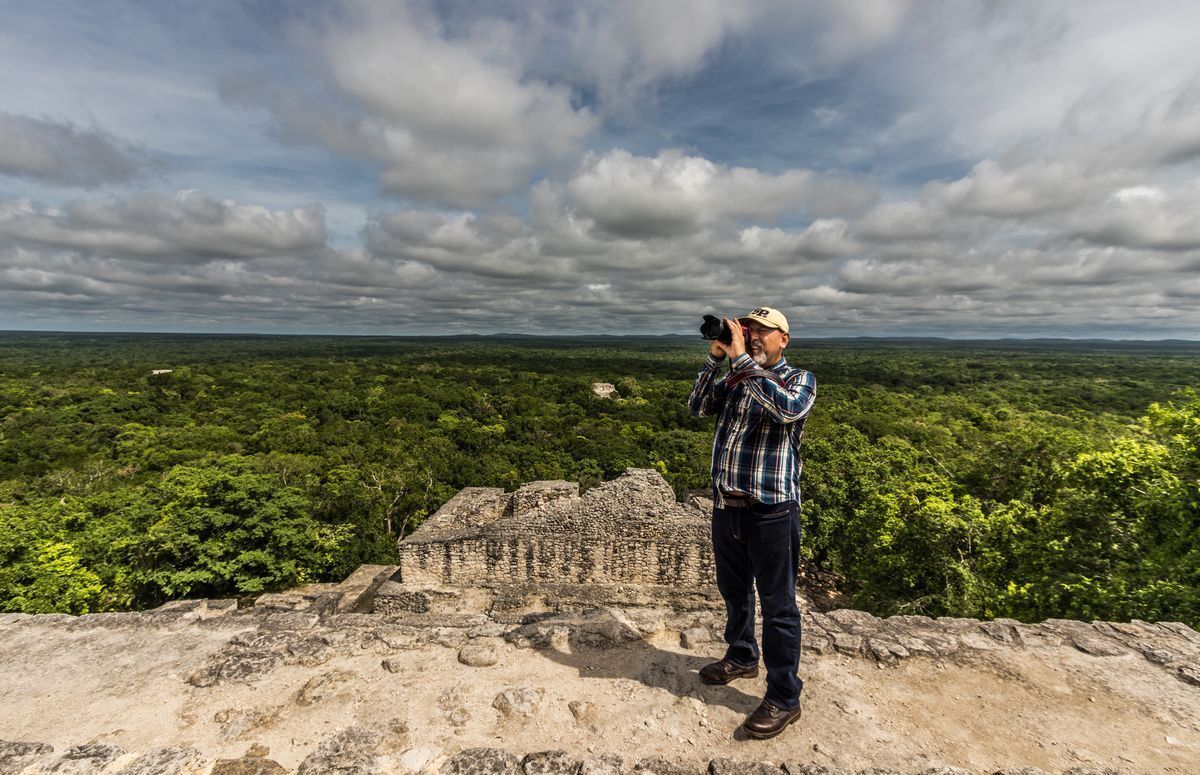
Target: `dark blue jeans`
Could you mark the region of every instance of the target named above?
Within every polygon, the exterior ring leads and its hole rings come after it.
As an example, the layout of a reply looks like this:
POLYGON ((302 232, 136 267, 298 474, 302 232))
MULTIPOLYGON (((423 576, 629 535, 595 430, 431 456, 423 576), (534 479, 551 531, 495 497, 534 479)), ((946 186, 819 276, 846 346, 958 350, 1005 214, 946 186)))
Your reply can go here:
POLYGON ((712 533, 718 587, 728 612, 724 639, 729 644, 724 658, 743 666, 757 665, 760 654, 755 635, 755 587, 761 604, 763 621, 762 654, 767 673, 767 690, 765 699, 782 708, 796 708, 803 683, 798 675, 801 638, 800 612, 796 602, 796 587, 800 545, 799 506, 794 500, 774 505, 757 504, 744 508, 713 508, 712 533))

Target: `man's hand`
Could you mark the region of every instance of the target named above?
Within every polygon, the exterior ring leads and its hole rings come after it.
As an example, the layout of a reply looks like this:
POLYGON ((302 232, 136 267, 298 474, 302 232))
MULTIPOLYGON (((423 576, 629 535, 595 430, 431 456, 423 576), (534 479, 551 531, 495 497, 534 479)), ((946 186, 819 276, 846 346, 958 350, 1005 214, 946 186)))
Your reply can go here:
POLYGON ((745 339, 740 322, 735 319, 725 318, 724 322, 729 328, 732 335, 730 344, 726 345, 715 339, 710 341, 710 353, 714 358, 722 359, 726 356, 735 359, 746 352, 745 345, 745 339))
POLYGON ((744 334, 740 323, 737 319, 726 318, 725 322, 729 327, 732 334, 730 345, 721 345, 731 360, 735 360, 746 352, 744 334))

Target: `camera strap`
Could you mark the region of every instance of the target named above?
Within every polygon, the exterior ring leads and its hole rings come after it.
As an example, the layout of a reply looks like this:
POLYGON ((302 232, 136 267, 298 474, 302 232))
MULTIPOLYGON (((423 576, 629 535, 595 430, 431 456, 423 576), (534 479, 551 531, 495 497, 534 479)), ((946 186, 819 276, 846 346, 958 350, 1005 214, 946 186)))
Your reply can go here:
POLYGON ((776 383, 782 387, 786 387, 784 382, 777 373, 764 369, 748 369, 734 372, 726 381, 727 388, 732 388, 751 377, 764 377, 776 383))

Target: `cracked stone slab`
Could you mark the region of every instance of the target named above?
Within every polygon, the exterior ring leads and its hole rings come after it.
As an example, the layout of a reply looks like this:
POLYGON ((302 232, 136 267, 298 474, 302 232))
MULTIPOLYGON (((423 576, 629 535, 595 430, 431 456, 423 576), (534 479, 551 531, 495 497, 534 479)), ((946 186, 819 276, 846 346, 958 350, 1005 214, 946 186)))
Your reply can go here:
POLYGON ((55 760, 43 766, 39 772, 49 775, 92 775, 103 770, 114 761, 126 753, 125 749, 111 743, 93 743, 71 747, 55 760))
POLYGON ((998 642, 1010 647, 1017 648, 1021 647, 1022 642, 1018 633, 1018 627, 1020 623, 1010 620, 997 619, 992 621, 979 622, 978 628, 990 637, 998 642))
POLYGON ((766 761, 747 761, 728 758, 715 758, 709 762, 708 775, 783 775, 781 767, 766 761))
POLYGON ((519 687, 506 689, 496 695, 491 705, 506 716, 527 718, 535 714, 543 700, 545 692, 540 688, 519 687))
POLYGON ((854 771, 840 768, 830 768, 825 766, 812 763, 790 762, 784 762, 782 766, 785 771, 790 775, 858 775, 854 771))
POLYGON ((582 765, 580 760, 570 755, 565 750, 553 750, 531 753, 525 756, 521 763, 522 770, 525 775, 577 775, 582 765))
POLYGON ((1093 656, 1119 656, 1129 653, 1127 649, 1121 646, 1117 641, 1102 635, 1081 631, 1069 634, 1069 639, 1078 650, 1093 656))
POLYGON ((875 638, 869 638, 867 642, 867 647, 868 651, 877 661, 887 663, 896 663, 900 659, 906 658, 910 656, 909 651, 899 644, 891 641, 875 638))
POLYGON ((267 758, 246 756, 238 759, 224 759, 216 761, 209 775, 286 775, 288 771, 281 765, 273 760, 267 758))
POLYGON ((53 747, 45 742, 0 741, 0 775, 16 775, 40 759, 48 758, 53 752, 53 747))
POLYGON ((604 753, 582 760, 580 771, 580 775, 625 775, 626 771, 624 759, 620 755, 609 753, 604 753))
POLYGON ((208 763, 199 750, 191 747, 161 747, 145 752, 132 762, 118 771, 117 775, 194 775, 202 771, 208 763))
POLYGON ((862 654, 864 640, 862 636, 846 633, 835 633, 833 637, 833 645, 834 649, 841 653, 856 656, 862 654))
POLYGON ((382 735, 377 731, 360 727, 349 727, 322 741, 316 750, 302 761, 297 771, 297 775, 375 775, 380 769, 380 758, 374 751, 382 740, 382 735))
POLYGON ((1196 686, 1200 686, 1200 667, 1196 666, 1186 666, 1178 668, 1176 675, 1186 683, 1196 686))
POLYGON ((841 628, 858 635, 868 635, 875 632, 880 628, 882 621, 870 613, 849 609, 838 609, 827 614, 828 618, 834 620, 841 628))
POLYGON ((443 775, 518 775, 522 772, 520 760, 514 755, 501 749, 483 747, 467 748, 454 755, 442 768, 443 775))
POLYGON ((638 775, 704 775, 707 768, 695 762, 668 759, 661 757, 650 757, 639 760, 634 766, 632 772, 638 775))

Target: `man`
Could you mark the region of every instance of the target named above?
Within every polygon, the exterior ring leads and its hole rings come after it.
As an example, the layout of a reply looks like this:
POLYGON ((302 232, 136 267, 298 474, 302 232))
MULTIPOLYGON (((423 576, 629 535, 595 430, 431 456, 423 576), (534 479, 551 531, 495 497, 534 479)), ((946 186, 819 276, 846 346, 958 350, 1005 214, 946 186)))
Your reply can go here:
POLYGON ((704 683, 725 684, 737 678, 758 676, 759 647, 755 637, 755 586, 761 603, 763 620, 762 655, 767 672, 767 691, 762 703, 742 724, 747 735, 761 739, 776 736, 800 716, 800 615, 795 596, 800 540, 799 518, 801 461, 799 448, 805 422, 815 399, 815 380, 809 372, 790 367, 782 355, 789 341, 788 321, 778 310, 761 306, 739 320, 725 319, 733 334, 729 345, 713 340, 707 362, 699 373, 688 402, 693 416, 717 415, 712 464, 714 495, 712 530, 718 588, 727 607, 725 658, 699 670, 704 683), (724 379, 717 378, 724 359, 730 359, 730 371, 724 379))

